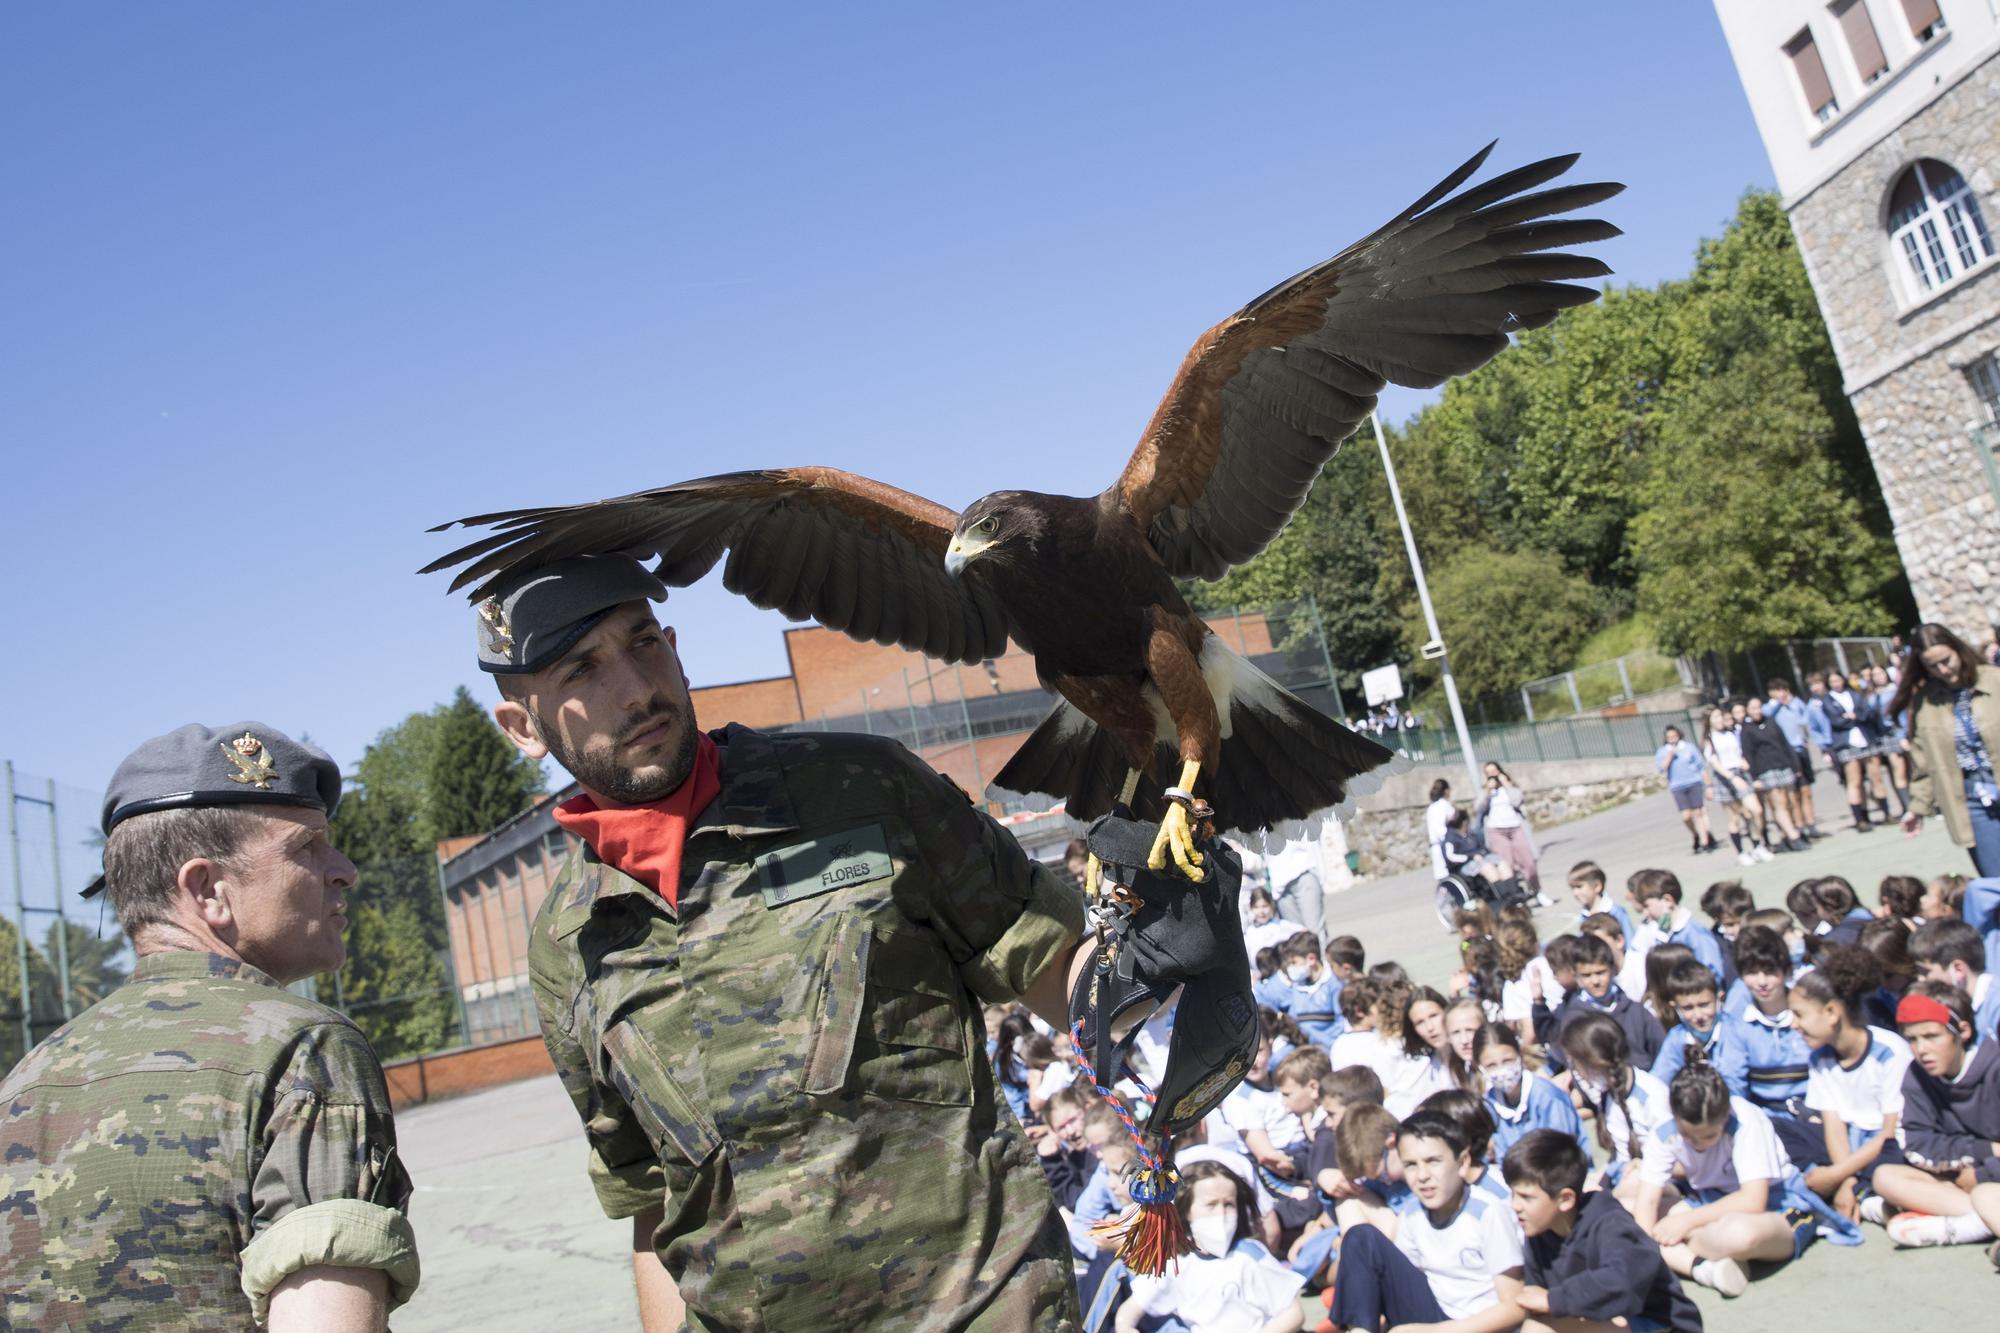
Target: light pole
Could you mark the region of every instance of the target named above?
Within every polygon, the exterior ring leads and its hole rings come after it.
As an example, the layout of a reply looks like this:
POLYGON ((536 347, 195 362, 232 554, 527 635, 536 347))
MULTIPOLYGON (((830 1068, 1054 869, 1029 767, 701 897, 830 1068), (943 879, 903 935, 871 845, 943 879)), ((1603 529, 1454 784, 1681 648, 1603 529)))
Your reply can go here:
POLYGON ((1401 498, 1394 468, 1377 413, 1371 411, 1370 420, 1381 456, 1393 505, 1407 552, 1429 637, 1422 649, 1422 656, 1439 662, 1443 686, 1461 748, 1470 784, 1467 795, 1476 795, 1482 781, 1465 716, 1429 594, 1419 554, 1401 498))

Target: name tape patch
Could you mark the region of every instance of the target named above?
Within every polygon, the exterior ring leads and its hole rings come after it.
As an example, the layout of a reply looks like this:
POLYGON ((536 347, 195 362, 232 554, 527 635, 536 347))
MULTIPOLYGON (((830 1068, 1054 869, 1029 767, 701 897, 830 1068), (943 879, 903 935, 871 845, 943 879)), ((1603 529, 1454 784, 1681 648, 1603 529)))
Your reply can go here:
POLYGON ((762 897, 767 907, 774 907, 822 893, 891 877, 894 869, 883 828, 877 823, 775 850, 758 858, 762 897))

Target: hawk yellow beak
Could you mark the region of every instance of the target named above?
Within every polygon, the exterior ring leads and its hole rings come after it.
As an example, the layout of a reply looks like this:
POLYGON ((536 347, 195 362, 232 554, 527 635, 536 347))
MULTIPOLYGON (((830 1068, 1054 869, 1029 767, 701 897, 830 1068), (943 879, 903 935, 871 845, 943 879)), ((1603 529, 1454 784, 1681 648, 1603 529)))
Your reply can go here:
POLYGON ((966 565, 990 546, 992 542, 956 534, 948 546, 944 559, 944 566, 949 575, 958 576, 966 565))

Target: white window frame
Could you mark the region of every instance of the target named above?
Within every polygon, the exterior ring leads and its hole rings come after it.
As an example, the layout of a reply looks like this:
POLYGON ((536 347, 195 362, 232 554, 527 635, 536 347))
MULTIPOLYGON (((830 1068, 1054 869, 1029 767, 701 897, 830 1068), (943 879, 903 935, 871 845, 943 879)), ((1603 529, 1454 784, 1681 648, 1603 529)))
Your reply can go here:
MULTIPOLYGON (((1922 300, 1995 259, 1995 246, 1972 186, 1959 173, 1958 188, 1943 197, 1936 193, 1921 160, 1906 169, 1917 174, 1922 205, 1900 222, 1894 213, 1889 219, 1891 245, 1904 287, 1914 300, 1922 300)), ((1896 185, 1902 184, 1903 174, 1897 175, 1896 185)))

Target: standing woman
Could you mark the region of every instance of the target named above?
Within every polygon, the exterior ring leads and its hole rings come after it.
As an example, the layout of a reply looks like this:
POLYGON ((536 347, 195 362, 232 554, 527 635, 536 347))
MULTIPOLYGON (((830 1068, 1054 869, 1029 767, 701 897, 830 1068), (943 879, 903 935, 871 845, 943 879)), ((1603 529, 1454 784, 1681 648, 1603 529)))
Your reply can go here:
POLYGON ((1450 784, 1442 778, 1433 782, 1430 789, 1430 803, 1425 812, 1425 823, 1435 879, 1442 881, 1451 872, 1444 856, 1443 844, 1447 826, 1455 808, 1450 798, 1450 784))
POLYGON ((1715 851, 1718 845, 1709 826, 1705 803, 1710 793, 1708 774, 1700 753, 1685 737, 1680 726, 1668 725, 1664 730, 1662 744, 1655 756, 1657 769, 1666 776, 1679 818, 1691 835, 1694 853, 1715 851))
POLYGON ((1489 761, 1484 766, 1485 784, 1476 804, 1476 813, 1482 816, 1489 850, 1513 866, 1538 905, 1547 906, 1549 901, 1542 893, 1535 852, 1523 810, 1522 788, 1497 763, 1489 761))
POLYGON ((1971 648, 1944 626, 1926 623, 1915 631, 1914 646, 1891 707, 1898 716, 1906 716, 1910 741, 1911 802, 1902 822, 1906 833, 1918 833, 1925 817, 1941 812, 1953 843, 1968 849, 1980 877, 2000 876, 2000 780, 1996 780, 1995 757, 2000 754, 2000 668, 1981 663, 1971 648))
MULTIPOLYGON (((1888 669, 1880 664, 1867 668, 1869 690, 1876 707, 1883 739, 1880 747, 1892 786, 1904 811, 1909 808, 1908 743, 1907 719, 1891 709, 1899 681, 1892 679, 1888 669)), ((1903 665, 1898 671, 1907 672, 1909 668, 1903 665)))
POLYGON ((1838 670, 1827 673, 1827 690, 1821 701, 1834 739, 1830 757, 1844 779, 1856 831, 1871 831, 1863 782, 1864 770, 1874 788, 1885 824, 1891 821, 1882 769, 1880 715, 1866 687, 1853 684, 1838 670))
POLYGON ((1773 855, 1762 845, 1763 811, 1744 758, 1733 715, 1721 708, 1711 709, 1705 729, 1702 754, 1714 778, 1715 788, 1728 816, 1730 839, 1737 852, 1739 865, 1749 866, 1760 860, 1771 860, 1773 855))

